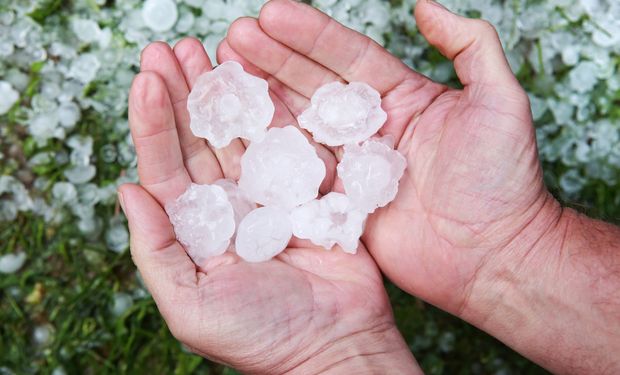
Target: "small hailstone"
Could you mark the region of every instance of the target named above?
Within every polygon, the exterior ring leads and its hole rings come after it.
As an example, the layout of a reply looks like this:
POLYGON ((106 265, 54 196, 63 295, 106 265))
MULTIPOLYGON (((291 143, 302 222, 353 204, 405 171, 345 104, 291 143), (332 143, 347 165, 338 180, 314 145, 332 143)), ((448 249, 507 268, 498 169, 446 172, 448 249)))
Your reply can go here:
POLYGON ((164 32, 170 30, 176 22, 178 17, 178 10, 174 1, 170 0, 146 0, 142 9, 142 18, 146 26, 157 32, 164 32))
POLYGON ((23 252, 16 253, 11 253, 0 256, 0 273, 5 274, 11 274, 16 272, 22 267, 25 262, 26 258, 26 254, 23 252))
POLYGON ((92 53, 85 53, 73 60, 68 73, 68 76, 77 80, 85 84, 89 83, 95 79, 98 71, 101 66, 99 59, 92 53))
POLYGON ((108 229, 105 234, 105 242, 109 249, 117 253, 123 253, 129 246, 129 234, 126 227, 124 223, 119 222, 115 223, 112 223, 108 229))
POLYGON ((66 169, 63 174, 71 183, 76 184, 80 184, 85 183, 91 180, 95 177, 96 173, 96 166, 88 164, 90 165, 74 165, 66 169))
POLYGON ((8 82, 4 81, 0 81, 0 115, 7 113, 16 102, 19 98, 19 93, 13 89, 12 85, 8 82))
POLYGON ((197 80, 187 99, 187 106, 190 116, 190 128, 196 136, 206 138, 215 148, 221 148, 229 144, 232 139, 241 137, 257 143, 265 136, 265 130, 272 120, 275 109, 268 92, 268 85, 266 81, 245 72, 240 64, 234 61, 226 61, 213 70, 202 74, 197 80))
POLYGON ((227 195, 228 199, 232 206, 234 212, 235 222, 235 227, 238 228, 241 221, 247 214, 256 208, 256 204, 250 199, 244 191, 239 188, 236 182, 230 179, 220 179, 214 182, 214 184, 223 188, 227 195))
POLYGON ((362 235, 367 214, 359 210, 351 209, 348 196, 340 193, 332 192, 319 199, 313 200, 293 209, 291 213, 291 219, 293 227, 293 234, 299 238, 311 240, 315 244, 330 250, 337 243, 345 252, 356 253, 360 236, 362 235))
POLYGON ((298 118, 299 125, 312 133, 315 140, 330 146, 335 146, 363 141, 377 132, 385 122, 388 114, 381 108, 381 98, 379 93, 367 84, 360 82, 352 82, 348 84, 337 82, 332 82, 321 87, 314 93, 311 99, 311 106, 302 113, 298 118))
POLYGON ((326 172, 324 163, 318 156, 314 148, 297 128, 293 126, 287 126, 282 128, 271 128, 262 142, 251 143, 241 158, 241 176, 239 182, 239 187, 246 192, 253 201, 266 206, 277 206, 289 209, 314 199, 318 194, 319 187, 325 176, 326 172))
POLYGON ((226 251, 235 230, 235 225, 233 208, 224 189, 216 185, 200 185, 192 183, 185 192, 174 201, 166 205, 166 211, 174 228, 177 238, 184 246, 188 254, 197 265, 209 257, 219 255, 226 251))
POLYGON ((101 32, 101 28, 99 27, 98 23, 92 20, 86 19, 73 19, 71 22, 71 28, 78 38, 80 40, 86 43, 92 43, 98 40, 100 36, 101 32))
POLYGON ((52 195, 55 201, 65 204, 73 202, 77 197, 77 192, 76 188, 72 183, 66 182, 56 182, 52 188, 52 195))
POLYGON ((70 128, 74 126, 80 119, 81 113, 79 106, 71 101, 63 103, 59 106, 57 111, 59 123, 66 128, 70 128))
POLYGON ((129 294, 121 292, 116 292, 113 296, 113 304, 111 310, 114 316, 119 316, 123 315, 132 305, 133 303, 133 298, 129 294))
POLYGON ((260 207, 249 213, 242 221, 238 229, 235 245, 235 250, 240 257, 249 262, 260 262, 269 260, 284 250, 292 236, 292 231, 290 219, 287 212, 277 207, 260 207))
POLYGON ((597 66, 594 62, 588 61, 584 61, 576 65, 570 72, 568 76, 571 88, 580 93, 584 93, 592 90, 598 81, 596 74, 598 70, 597 66))
POLYGON ((47 346, 52 342, 54 333, 54 327, 49 324, 43 324, 34 328, 33 333, 33 339, 36 344, 40 346, 47 346))
POLYGON ((406 160, 400 153, 385 143, 385 139, 377 140, 369 139, 361 145, 353 144, 345 146, 343 159, 337 166, 338 175, 342 179, 345 191, 351 202, 352 206, 369 213, 374 212, 376 208, 385 206, 395 198, 398 188, 399 181, 403 174, 406 167, 406 160))

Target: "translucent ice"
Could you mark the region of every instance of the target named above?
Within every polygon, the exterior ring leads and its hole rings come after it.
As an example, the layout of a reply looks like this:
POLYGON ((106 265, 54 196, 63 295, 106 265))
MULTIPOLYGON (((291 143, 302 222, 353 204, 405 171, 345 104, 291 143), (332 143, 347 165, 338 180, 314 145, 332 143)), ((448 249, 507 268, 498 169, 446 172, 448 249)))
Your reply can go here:
POLYGON ((144 4, 142 10, 142 17, 145 25, 154 31, 159 32, 164 32, 169 30, 173 27, 177 20, 178 14, 178 10, 174 1, 170 0, 147 0, 144 4))
POLYGON ((7 274, 15 273, 17 271, 22 267, 25 262, 26 258, 26 254, 21 251, 17 253, 10 253, 0 256, 0 273, 7 274))
POLYGON ((361 145, 353 144, 345 146, 343 159, 337 166, 338 175, 342 179, 346 194, 349 198, 352 206, 366 212, 373 213, 376 208, 384 206, 395 198, 398 188, 398 183, 403 174, 406 167, 406 160, 401 154, 388 145, 384 139, 379 140, 369 139, 361 145))
POLYGON ((360 82, 352 82, 348 84, 333 82, 325 85, 318 89, 311 98, 311 106, 302 113, 298 118, 299 125, 311 132, 316 141, 332 146, 361 142, 377 132, 387 119, 387 115, 381 107, 381 98, 379 93, 367 84, 360 82))
POLYGON ((284 250, 292 236, 292 231, 290 219, 287 212, 277 207, 260 207, 249 213, 242 221, 238 229, 235 245, 235 250, 240 257, 249 262, 260 262, 269 260, 284 250))
POLYGON ((0 81, 0 116, 8 112, 12 106, 16 103, 19 98, 19 93, 13 89, 12 85, 8 82, 4 81, 0 81))
POLYGON ((219 179, 213 183, 223 188, 227 195, 228 199, 232 206, 234 212, 235 224, 235 228, 238 228, 241 221, 247 214, 256 208, 256 204, 250 199, 244 191, 239 188, 236 182, 230 179, 219 179))
POLYGON ((314 243, 327 249, 331 249, 336 243, 341 246, 344 251, 350 253, 356 253, 358 246, 358 241, 363 232, 364 224, 367 214, 363 212, 350 207, 349 197, 341 193, 331 192, 320 199, 316 199, 295 208, 291 213, 291 220, 293 227, 293 233, 297 238, 308 239, 314 243))
POLYGON ((319 187, 325 176, 326 171, 324 163, 318 156, 314 148, 297 128, 292 126, 287 126, 283 128, 271 128, 262 142, 251 143, 241 159, 241 176, 239 182, 239 187, 246 192, 252 200, 266 206, 277 206, 289 209, 314 199, 317 195, 319 187))
POLYGON ((177 238, 185 247, 188 254, 197 265, 209 257, 219 255, 225 252, 235 229, 234 213, 225 191, 220 186, 191 184, 186 191, 173 202, 166 205, 166 211, 174 228, 177 238))
POLYGON ((205 138, 216 148, 220 148, 229 144, 232 139, 240 137, 256 142, 262 140, 265 134, 265 130, 272 120, 275 108, 269 96, 268 85, 266 81, 245 72, 240 64, 234 61, 226 61, 213 70, 202 74, 198 79, 188 97, 187 105, 190 116, 190 127, 193 133, 197 136, 205 138))

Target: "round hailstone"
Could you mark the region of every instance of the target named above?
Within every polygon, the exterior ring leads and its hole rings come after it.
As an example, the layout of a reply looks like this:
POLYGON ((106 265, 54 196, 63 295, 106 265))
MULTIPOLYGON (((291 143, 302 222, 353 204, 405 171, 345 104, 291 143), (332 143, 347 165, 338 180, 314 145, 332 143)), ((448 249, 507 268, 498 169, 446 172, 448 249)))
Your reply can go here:
POLYGON ((388 146, 384 140, 369 139, 361 145, 353 144, 344 146, 344 155, 337 167, 338 175, 342 179, 345 191, 351 202, 352 206, 362 211, 370 213, 374 212, 376 208, 385 206, 395 198, 398 188, 398 183, 403 174, 407 164, 405 158, 397 151, 388 146))
POLYGON ((221 64, 216 68, 199 76, 188 97, 187 106, 190 116, 190 127, 195 136, 206 138, 215 148, 221 148, 229 144, 232 139, 239 137, 247 139, 253 142, 259 142, 264 138, 265 130, 272 120, 275 109, 274 105, 269 96, 268 85, 266 81, 245 72, 240 64, 234 61, 228 61, 221 64))
POLYGON ((185 192, 173 202, 166 205, 166 211, 174 228, 177 238, 184 246, 188 254, 197 265, 208 258, 224 253, 228 247, 235 228, 234 213, 225 191, 220 186, 212 185, 200 185, 192 183, 185 192))
POLYGON ((353 254, 357 252, 359 238, 362 235, 367 214, 355 209, 351 209, 349 199, 346 195, 340 193, 332 192, 319 199, 313 200, 293 209, 291 213, 291 220, 293 227, 293 233, 297 238, 308 239, 317 245, 330 249, 337 243, 345 252, 353 254))
POLYGON ((16 102, 19 98, 19 93, 13 89, 12 85, 8 82, 4 81, 0 81, 0 115, 7 113, 16 102))
POLYGON ((271 128, 262 142, 251 143, 241 158, 241 176, 239 182, 239 187, 246 192, 253 201, 265 206, 277 206, 289 209, 314 199, 318 194, 319 187, 325 176, 326 172, 324 163, 318 156, 314 148, 297 128, 293 126, 287 126, 283 128, 271 128))
POLYGON ((242 221, 238 229, 235 245, 235 250, 240 257, 249 262, 260 262, 269 260, 281 252, 285 249, 292 235, 291 223, 287 212, 281 209, 274 207, 260 207, 249 213, 242 221))
POLYGON ((352 82, 348 84, 333 82, 320 87, 313 95, 311 99, 311 106, 298 117, 299 126, 312 132, 315 141, 331 146, 336 146, 351 143, 358 143, 368 138, 377 132, 386 121, 387 115, 381 107, 381 98, 379 93, 370 86, 361 82, 352 82))
POLYGON ((232 206, 234 212, 235 224, 235 228, 238 228, 241 221, 246 215, 256 208, 256 204, 250 199, 244 191, 239 188, 236 182, 230 179, 219 179, 213 183, 223 188, 227 195, 228 199, 232 206))
POLYGON ((170 0, 146 0, 142 9, 142 17, 146 26, 156 32, 164 32, 170 30, 176 22, 178 17, 178 10, 174 1, 170 0))
POLYGON ((22 267, 25 262, 26 258, 26 254, 23 252, 16 253, 11 253, 0 256, 0 273, 5 274, 11 274, 16 272, 22 267))

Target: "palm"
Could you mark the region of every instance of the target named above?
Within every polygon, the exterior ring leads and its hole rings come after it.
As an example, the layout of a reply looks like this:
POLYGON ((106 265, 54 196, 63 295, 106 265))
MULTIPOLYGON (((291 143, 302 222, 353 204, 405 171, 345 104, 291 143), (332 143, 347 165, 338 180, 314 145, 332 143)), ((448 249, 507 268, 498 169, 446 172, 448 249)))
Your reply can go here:
MULTIPOLYGON (((356 256, 322 250, 297 240, 277 258, 259 265, 242 262, 233 252, 214 258, 196 268, 174 237, 170 222, 161 207, 184 191, 189 183, 210 183, 221 177, 238 178, 240 157, 245 148, 240 139, 221 150, 212 149, 202 140, 194 137, 188 129, 187 95, 196 77, 212 67, 199 41, 187 39, 171 50, 165 43, 155 43, 146 48, 142 55, 141 74, 135 79, 130 98, 130 125, 138 156, 138 170, 142 185, 152 198, 136 187, 131 199, 146 201, 138 217, 129 217, 134 258, 172 332, 195 351, 244 370, 279 372, 294 367, 314 356, 331 343, 338 342, 361 333, 393 329, 394 324, 381 276, 373 260, 361 245, 356 256), (135 243, 134 233, 145 232, 149 244, 135 243), (157 250, 147 257, 136 249, 145 247, 157 250)), ((293 116, 280 104, 272 126, 282 126, 294 120, 293 116)), ((132 191, 125 189, 125 196, 132 191)))
MULTIPOLYGON (((413 71, 369 39, 338 24, 325 15, 306 6, 286 1, 272 1, 262 11, 258 21, 246 18, 238 20, 232 25, 226 40, 217 51, 220 60, 234 59, 242 62, 247 69, 268 79, 280 105, 296 116, 308 106, 310 96, 320 85, 334 80, 367 82, 381 93, 388 120, 379 133, 394 136, 399 151, 407 157, 408 165, 395 201, 369 217, 363 241, 383 271, 405 289, 452 312, 457 312, 465 303, 465 297, 478 268, 488 256, 511 240, 531 219, 544 191, 537 162, 536 147, 527 98, 514 79, 506 85, 493 81, 495 71, 484 72, 484 67, 467 67, 457 59, 463 71, 464 90, 453 90, 435 83, 413 71), (488 78, 472 79, 474 69, 480 69, 488 78), (522 211, 519 207, 535 208, 522 211)), ((322 192, 342 189, 342 185, 335 176, 322 192)), ((329 170, 335 175, 335 161, 325 158, 329 170)))

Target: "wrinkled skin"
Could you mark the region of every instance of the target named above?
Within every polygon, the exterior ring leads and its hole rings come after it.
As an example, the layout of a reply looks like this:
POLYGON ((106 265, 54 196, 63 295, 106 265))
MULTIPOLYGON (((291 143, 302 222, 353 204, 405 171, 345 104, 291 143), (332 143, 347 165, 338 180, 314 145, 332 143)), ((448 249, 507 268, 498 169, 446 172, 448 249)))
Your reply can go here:
MULTIPOLYGON (((527 97, 509 70, 494 30, 486 23, 457 17, 431 2, 419 1, 415 13, 420 30, 440 51, 453 60, 464 90, 453 90, 433 82, 408 68, 373 41, 340 25, 312 8, 285 0, 275 0, 264 6, 259 19, 243 18, 235 21, 218 50, 218 61, 233 59, 241 62, 246 70, 268 80, 276 109, 272 126, 293 125, 314 91, 323 84, 334 80, 367 82, 382 94, 388 121, 379 133, 393 135, 408 164, 396 200, 370 217, 358 254, 353 257, 336 248, 329 253, 295 239, 278 258, 259 264, 244 263, 230 253, 195 267, 183 251, 161 206, 180 195, 190 182, 210 183, 221 177, 239 179, 239 159, 246 147, 240 139, 223 149, 214 149, 189 131, 186 99, 193 81, 212 66, 199 42, 185 38, 171 50, 165 43, 153 43, 143 51, 141 72, 133 83, 130 99, 130 125, 138 156, 141 187, 127 184, 120 189, 121 201, 130 223, 132 255, 173 334, 197 353, 249 372, 319 371, 346 363, 342 347, 361 348, 356 355, 363 358, 393 357, 392 364, 405 363, 410 371, 417 371, 409 350, 395 331, 391 310, 377 265, 402 288, 456 314, 466 308, 468 296, 478 270, 491 257, 526 230, 527 224, 540 214, 548 196, 542 182, 527 97)), ((329 172, 320 192, 343 191, 334 171, 342 150, 315 145, 329 172)))

